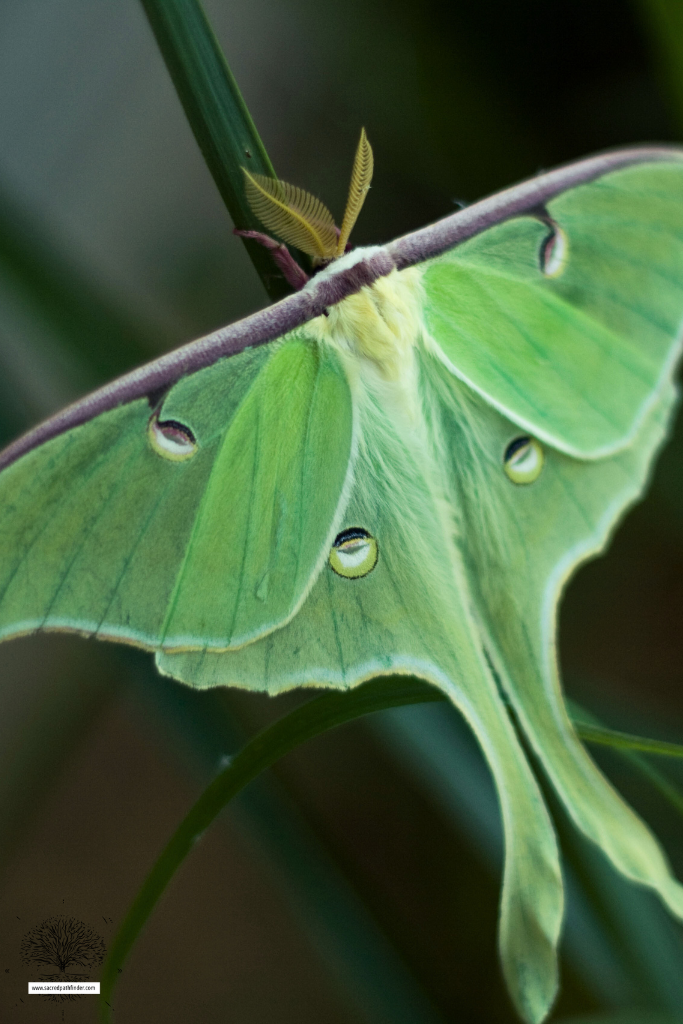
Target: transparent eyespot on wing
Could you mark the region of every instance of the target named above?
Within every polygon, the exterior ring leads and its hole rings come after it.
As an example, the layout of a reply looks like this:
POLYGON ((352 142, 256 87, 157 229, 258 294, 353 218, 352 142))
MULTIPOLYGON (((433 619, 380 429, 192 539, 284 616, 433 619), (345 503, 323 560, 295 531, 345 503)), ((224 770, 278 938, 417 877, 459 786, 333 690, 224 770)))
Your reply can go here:
POLYGON ((543 448, 537 440, 528 436, 519 436, 509 443, 504 453, 503 464, 505 473, 512 482, 518 484, 530 484, 538 478, 543 468, 544 458, 543 448))
POLYGON ((368 575, 376 566, 379 554, 377 541, 369 532, 361 528, 355 527, 343 531, 337 535, 330 552, 329 561, 330 566, 337 575, 349 579, 357 579, 368 575))
POLYGON ((549 234, 544 238, 539 255, 540 268, 545 277, 555 278, 561 275, 566 265, 568 253, 568 239, 564 230, 556 222, 551 222, 549 234))
POLYGON ((175 420, 169 420, 159 421, 157 412, 149 419, 148 430, 148 436, 151 446, 157 454, 171 461, 184 461, 196 454, 198 447, 194 434, 188 426, 175 420))

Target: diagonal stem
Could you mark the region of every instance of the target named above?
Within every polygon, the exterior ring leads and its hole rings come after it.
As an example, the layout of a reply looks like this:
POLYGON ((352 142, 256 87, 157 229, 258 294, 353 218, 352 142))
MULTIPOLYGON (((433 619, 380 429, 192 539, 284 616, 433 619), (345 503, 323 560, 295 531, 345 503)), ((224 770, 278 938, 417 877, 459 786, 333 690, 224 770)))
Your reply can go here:
MULTIPOLYGON (((243 166, 254 172, 275 178, 275 172, 224 55, 198 0, 141 0, 161 52, 197 142, 236 228, 256 231, 261 226, 245 200, 243 166)), ((291 292, 291 288, 267 252, 254 241, 244 238, 247 251, 271 299, 276 300, 291 292)))

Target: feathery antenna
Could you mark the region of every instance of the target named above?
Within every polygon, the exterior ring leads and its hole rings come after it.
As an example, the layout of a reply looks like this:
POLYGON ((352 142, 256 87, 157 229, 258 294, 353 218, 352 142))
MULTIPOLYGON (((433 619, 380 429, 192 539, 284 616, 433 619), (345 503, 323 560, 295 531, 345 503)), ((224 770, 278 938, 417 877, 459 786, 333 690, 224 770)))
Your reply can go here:
POLYGON ((336 250, 336 257, 341 256, 344 252, 351 232, 355 224, 370 187, 374 166, 373 153, 363 127, 354 160, 351 179, 346 207, 336 250))
POLYGON ((313 257, 314 262, 325 262, 340 256, 344 253, 349 237, 369 190, 373 171, 373 154, 363 127, 355 155, 348 197, 341 230, 336 228, 331 213, 321 201, 306 191, 277 179, 258 174, 252 174, 243 167, 247 200, 253 212, 263 225, 286 243, 313 257))
POLYGON ((322 202, 306 191, 282 181, 261 175, 251 174, 243 168, 246 181, 246 193, 249 204, 261 223, 285 242, 318 259, 331 259, 335 254, 337 243, 337 234, 332 215, 322 202))

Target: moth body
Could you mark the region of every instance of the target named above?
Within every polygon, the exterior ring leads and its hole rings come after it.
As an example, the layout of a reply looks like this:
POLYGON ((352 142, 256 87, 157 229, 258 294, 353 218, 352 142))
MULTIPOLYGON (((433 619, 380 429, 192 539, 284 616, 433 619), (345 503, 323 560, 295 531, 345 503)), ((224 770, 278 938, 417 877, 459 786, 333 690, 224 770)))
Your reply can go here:
MULTIPOLYGON (((439 592, 445 592, 454 574, 460 576, 460 559, 454 543, 459 531, 455 510, 457 502, 443 471, 449 459, 437 392, 427 365, 434 363, 433 343, 425 332, 423 279, 419 267, 389 272, 329 308, 327 316, 320 316, 308 325, 319 345, 331 347, 341 360, 350 386, 357 425, 357 452, 352 477, 356 498, 342 521, 369 528, 376 526, 378 508, 372 508, 372 501, 362 513, 363 501, 358 494, 375 492, 381 480, 385 502, 400 501, 403 515, 401 544, 420 551, 419 561, 423 572, 439 592), (431 540, 437 543, 422 543, 427 506, 431 509, 431 540)), ((356 250, 334 262, 324 272, 329 279, 375 254, 376 248, 356 250)))
POLYGON ((385 380, 397 381, 410 375, 413 362, 412 350, 419 336, 421 327, 421 295, 419 270, 412 268, 402 272, 395 271, 343 299, 328 310, 328 315, 316 318, 311 325, 318 340, 331 345, 340 353, 371 361, 385 380))

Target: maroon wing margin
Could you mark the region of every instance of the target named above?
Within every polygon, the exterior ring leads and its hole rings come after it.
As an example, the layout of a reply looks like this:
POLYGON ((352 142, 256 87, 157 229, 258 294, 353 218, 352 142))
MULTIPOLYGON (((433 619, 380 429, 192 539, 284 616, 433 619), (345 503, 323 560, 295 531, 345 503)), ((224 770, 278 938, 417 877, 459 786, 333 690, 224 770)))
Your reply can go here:
POLYGON ((564 166, 533 178, 475 203, 431 225, 397 239, 345 270, 319 281, 313 278, 304 289, 255 314, 177 349, 124 375, 66 408, 20 437, 0 452, 0 470, 44 442, 106 411, 136 399, 162 393, 180 378, 248 348, 269 342, 324 313, 327 308, 395 269, 402 269, 436 256, 499 223, 539 208, 561 192, 623 167, 639 163, 683 160, 683 148, 660 146, 615 150, 564 166))

